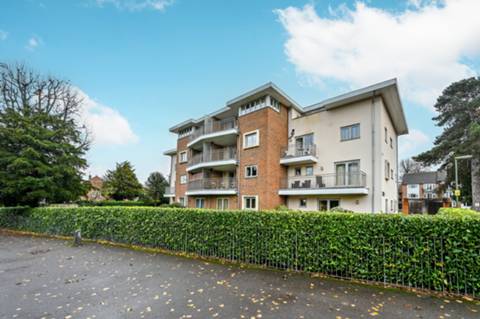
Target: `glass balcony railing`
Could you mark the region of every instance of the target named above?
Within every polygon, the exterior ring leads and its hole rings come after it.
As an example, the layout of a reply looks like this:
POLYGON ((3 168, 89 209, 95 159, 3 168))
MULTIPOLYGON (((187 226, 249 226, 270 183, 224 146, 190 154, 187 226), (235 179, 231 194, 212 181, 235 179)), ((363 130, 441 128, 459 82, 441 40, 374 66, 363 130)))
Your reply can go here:
POLYGON ((308 175, 292 176, 282 179, 281 184, 281 189, 310 189, 333 188, 362 187, 366 187, 366 173, 362 172, 355 172, 357 173, 338 174, 308 175))

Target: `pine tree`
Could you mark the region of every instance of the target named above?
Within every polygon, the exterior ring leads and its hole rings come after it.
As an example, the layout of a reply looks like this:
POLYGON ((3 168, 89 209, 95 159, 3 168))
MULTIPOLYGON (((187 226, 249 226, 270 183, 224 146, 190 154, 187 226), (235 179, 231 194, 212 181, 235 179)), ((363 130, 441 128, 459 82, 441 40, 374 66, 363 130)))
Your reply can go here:
POLYGON ((138 180, 134 171, 134 169, 130 162, 124 160, 124 162, 116 164, 116 168, 113 170, 108 170, 104 178, 105 182, 104 187, 106 191, 106 195, 116 200, 132 200, 137 198, 143 193, 143 188, 141 184, 138 180))
POLYGON ((88 149, 88 137, 85 128, 78 122, 81 100, 68 82, 51 77, 45 78, 33 72, 23 65, 12 65, 0 64, 0 203, 7 206, 18 205, 36 206, 42 202, 50 203, 67 202, 76 199, 85 191, 82 182, 82 171, 86 166, 85 153, 88 149))
POLYGON ((168 185, 168 183, 164 177, 160 172, 152 172, 149 176, 146 182, 146 186, 147 194, 150 198, 156 201, 158 201, 162 200, 165 192, 165 189, 168 185))
POLYGON ((435 139, 433 148, 417 156, 415 160, 420 161, 427 165, 436 164, 441 164, 443 168, 450 167, 454 160, 454 156, 467 155, 473 155, 471 166, 471 178, 473 207, 478 210, 480 209, 476 204, 480 204, 480 78, 469 78, 452 84, 444 90, 442 94, 437 100, 435 108, 438 113, 433 119, 436 123, 436 125, 443 128, 443 132, 435 139))

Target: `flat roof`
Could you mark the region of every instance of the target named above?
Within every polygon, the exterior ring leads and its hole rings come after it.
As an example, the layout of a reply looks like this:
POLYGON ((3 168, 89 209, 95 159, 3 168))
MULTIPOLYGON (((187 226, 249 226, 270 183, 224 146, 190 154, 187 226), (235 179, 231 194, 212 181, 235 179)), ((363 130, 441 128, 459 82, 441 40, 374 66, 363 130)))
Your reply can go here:
POLYGON ((219 115, 226 112, 230 111, 234 108, 239 106, 248 100, 253 99, 265 94, 271 94, 283 104, 296 110, 302 114, 308 115, 308 113, 320 110, 327 110, 342 106, 374 96, 382 96, 385 102, 386 107, 392 119, 393 124, 398 135, 408 134, 408 129, 398 88, 397 78, 393 78, 388 80, 333 97, 307 107, 303 108, 272 82, 269 82, 226 102, 226 106, 214 112, 197 119, 190 119, 180 123, 170 128, 170 132, 176 133, 182 129, 200 123, 206 118, 219 115))

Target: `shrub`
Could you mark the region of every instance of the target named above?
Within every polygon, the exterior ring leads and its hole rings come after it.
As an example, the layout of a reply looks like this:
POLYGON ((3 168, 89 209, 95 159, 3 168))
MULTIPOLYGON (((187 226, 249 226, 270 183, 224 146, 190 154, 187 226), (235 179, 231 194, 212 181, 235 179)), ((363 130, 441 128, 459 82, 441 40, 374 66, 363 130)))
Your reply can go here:
POLYGON ((275 207, 275 210, 278 211, 289 211, 290 209, 285 205, 279 205, 275 207))
POLYGON ((77 229, 81 229, 83 237, 183 251, 277 268, 326 273, 337 276, 468 294, 480 294, 480 218, 466 218, 427 216, 405 216, 397 214, 354 214, 348 213, 271 211, 267 212, 199 210, 186 208, 132 207, 81 207, 77 208, 37 208, 19 213, 6 209, 0 209, 0 226, 22 230, 61 235, 71 235, 77 229))
POLYGON ((473 210, 469 209, 455 208, 440 208, 438 215, 440 216, 449 217, 479 217, 480 219, 480 212, 473 210))
POLYGON ((89 207, 102 206, 100 207, 109 206, 119 206, 123 207, 138 206, 158 206, 162 205, 162 202, 158 201, 150 201, 146 200, 142 201, 132 201, 130 200, 126 201, 107 200, 103 201, 79 201, 76 203, 80 206, 85 207, 89 207))

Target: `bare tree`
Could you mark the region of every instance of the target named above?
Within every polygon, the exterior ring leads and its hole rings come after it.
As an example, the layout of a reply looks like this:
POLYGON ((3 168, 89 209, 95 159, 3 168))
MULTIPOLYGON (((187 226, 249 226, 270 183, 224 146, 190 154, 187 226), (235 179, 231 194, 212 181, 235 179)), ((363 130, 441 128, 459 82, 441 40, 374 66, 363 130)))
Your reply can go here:
POLYGON ((405 174, 412 173, 416 173, 420 172, 424 170, 424 166, 420 163, 410 158, 406 158, 408 159, 402 159, 400 162, 400 173, 402 177, 405 174))

